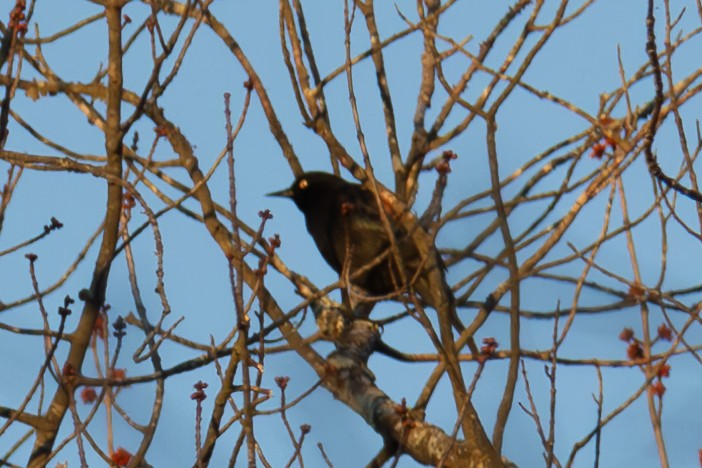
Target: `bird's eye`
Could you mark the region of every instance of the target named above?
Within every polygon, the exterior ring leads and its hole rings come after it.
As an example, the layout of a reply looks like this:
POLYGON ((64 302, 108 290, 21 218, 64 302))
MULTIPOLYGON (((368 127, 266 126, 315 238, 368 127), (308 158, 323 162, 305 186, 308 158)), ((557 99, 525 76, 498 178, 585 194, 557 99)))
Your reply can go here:
POLYGON ((299 181, 298 186, 299 189, 303 190, 307 188, 309 184, 307 180, 308 179, 303 179, 299 181))

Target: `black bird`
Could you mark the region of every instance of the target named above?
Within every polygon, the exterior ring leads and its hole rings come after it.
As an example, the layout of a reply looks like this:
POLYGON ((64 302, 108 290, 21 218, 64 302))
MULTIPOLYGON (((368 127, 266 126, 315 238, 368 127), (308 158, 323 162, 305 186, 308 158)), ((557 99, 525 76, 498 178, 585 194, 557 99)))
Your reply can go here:
MULTIPOLYGON (((386 295, 397 292, 402 292, 403 284, 398 263, 390 250, 390 237, 381 220, 378 204, 373 192, 334 175, 322 172, 308 172, 298 176, 290 188, 269 194, 292 199, 305 217, 307 227, 325 261, 340 275, 348 274, 351 284, 373 295, 386 295)), ((405 279, 426 303, 437 311, 445 346, 448 332, 452 340, 451 323, 460 331, 463 327, 455 313, 455 300, 445 280, 444 265, 434 247, 417 243, 412 235, 396 222, 392 213, 387 214, 401 259, 405 279)))
MULTIPOLYGON (((390 250, 390 237, 382 222, 374 194, 360 185, 351 183, 331 174, 320 172, 307 172, 298 177, 290 188, 268 195, 291 198, 305 216, 307 228, 326 262, 339 274, 348 273, 352 284, 373 295, 385 295, 400 291, 403 285, 399 267, 390 250), (366 267, 374 261, 374 266, 366 267)), ((388 213, 388 218, 398 247, 405 273, 405 278, 430 305, 434 306, 437 299, 450 301, 454 299, 443 285, 432 285, 440 291, 430 291, 424 275, 420 275, 412 282, 420 266, 427 270, 431 268, 444 268, 439 257, 423 262, 418 248, 406 231, 395 223, 392 214, 388 213)))
MULTIPOLYGON (((420 225, 408 230, 396 220, 399 215, 381 203, 387 216, 403 268, 401 269, 390 250, 391 242, 388 230, 384 227, 376 197, 372 191, 331 174, 320 172, 306 172, 297 177, 289 189, 268 194, 292 199, 305 217, 307 227, 324 259, 342 277, 350 279, 351 284, 373 295, 385 295, 404 292, 401 272, 414 291, 437 312, 444 358, 458 412, 463 418, 464 433, 480 434, 485 443, 489 445, 476 413, 470 402, 465 402, 466 390, 455 348, 452 324, 461 332, 464 328, 457 316, 454 297, 445 280, 445 265, 420 225)), ((468 344, 477 358, 477 347, 471 337, 468 344)))

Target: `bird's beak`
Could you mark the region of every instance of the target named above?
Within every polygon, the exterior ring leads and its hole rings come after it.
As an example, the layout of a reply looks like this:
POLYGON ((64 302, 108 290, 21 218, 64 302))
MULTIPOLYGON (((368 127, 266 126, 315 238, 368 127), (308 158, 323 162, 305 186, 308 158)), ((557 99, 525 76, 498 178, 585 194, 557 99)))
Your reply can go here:
POLYGON ((280 197, 287 198, 292 198, 293 194, 292 189, 288 188, 283 190, 266 194, 266 196, 280 197))

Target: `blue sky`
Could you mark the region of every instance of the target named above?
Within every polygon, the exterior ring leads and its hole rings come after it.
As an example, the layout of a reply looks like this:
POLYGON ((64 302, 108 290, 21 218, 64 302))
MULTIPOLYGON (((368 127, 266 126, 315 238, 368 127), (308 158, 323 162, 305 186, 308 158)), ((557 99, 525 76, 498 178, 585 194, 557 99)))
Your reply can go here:
MULTIPOLYGON (((100 223, 105 199, 103 181, 84 175, 27 171, 18 185, 0 237, 0 250, 39 232, 53 215, 66 226, 31 248, 0 259, 0 301, 7 303, 30 294, 31 288, 24 252, 36 252, 39 283, 45 287, 59 278, 100 223)), ((645 7, 631 2, 596 2, 581 18, 560 29, 527 71, 524 81, 566 99, 595 116, 601 94, 618 89, 617 45, 628 75, 645 62, 645 7)), ((172 211, 158 220, 164 236, 165 284, 173 310, 171 321, 185 317, 176 332, 200 343, 226 336, 234 316, 225 260, 203 227, 172 211)), ((291 267, 323 287, 336 279, 305 232, 303 218, 288 202, 264 197, 266 193, 288 186, 292 178, 254 95, 246 124, 235 144, 239 215, 255 227, 259 210, 269 208, 275 214, 265 234, 280 233, 283 243, 278 255, 291 267)), ((213 33, 202 26, 186 58, 181 73, 159 103, 196 148, 201 167, 208 168, 225 145, 222 94, 230 92, 235 117, 243 102, 245 74, 213 33)), ((302 125, 282 61, 278 33, 278 1, 243 2, 215 0, 211 10, 225 23, 258 71, 305 169, 329 170, 328 154, 322 142, 302 125)), ((522 91, 515 91, 497 116, 501 176, 509 175, 531 157, 564 138, 590 127, 585 120, 522 91)), ((308 422, 312 427, 303 451, 307 466, 323 466, 315 443, 321 442, 336 467, 354 467, 368 462, 381 447, 381 439, 354 414, 320 388, 308 399, 288 412, 293 428, 308 422)), ((213 366, 167 380, 164 412, 148 461, 155 466, 189 466, 194 454, 194 406, 189 397, 196 380, 208 381, 212 396, 218 383, 213 366)), ((663 420, 671 466, 695 466, 702 424, 692 408, 700 388, 699 369, 689 358, 673 360, 673 375, 668 379, 663 420)), ((102 133, 62 96, 31 101, 19 91, 12 108, 48 137, 74 150, 99 155, 104 153, 102 133)), ((574 443, 594 427, 597 378, 593 367, 559 366, 556 452, 563 463, 574 443)), ((644 398, 603 430, 602 466, 656 466, 658 458, 644 398)), ((623 313, 579 317, 561 352, 571 358, 625 359, 625 346, 616 336, 625 325, 641 331, 636 307, 623 313)), ((46 60, 65 81, 89 81, 106 59, 106 24, 101 19, 68 38, 42 47, 46 60)), ((409 148, 418 77, 421 36, 413 35, 385 49, 403 155, 409 148)), ((447 190, 446 207, 490 187, 483 126, 479 121, 449 146, 459 154, 447 190)), ((379 180, 392 185, 383 118, 370 61, 359 64, 354 73, 363 128, 379 180)), ((324 75, 344 62, 342 2, 305 2, 304 6, 320 70, 324 75)), ((0 332, 0 352, 13 358, 0 361, 0 368, 14 383, 0 387, 0 405, 13 405, 22 397, 42 359, 40 340, 0 332)), ((440 31, 459 40, 472 34, 467 47, 473 53, 510 4, 504 0, 489 2, 459 1, 442 21, 440 31)), ((414 401, 432 365, 399 363, 376 355, 369 362, 380 387, 396 400, 414 401)), ((668 234, 670 267, 663 288, 680 288, 699 283, 694 262, 700 259, 699 245, 674 226, 668 234)), ((522 466, 542 466, 541 448, 531 420, 515 405, 506 432, 504 454, 522 466)), ((272 380, 277 375, 291 376, 287 399, 294 398, 317 381, 310 368, 298 357, 283 353, 266 358, 264 384, 276 393, 265 409, 275 409, 279 394, 272 380)), ((87 1, 65 0, 61 2, 38 1, 34 18, 45 37, 100 9, 87 1)), ((490 434, 505 380, 507 362, 490 362, 473 399, 490 434)), ((331 120, 339 138, 360 162, 343 75, 326 88, 331 120)), ((272 466, 283 466, 293 451, 278 415, 256 418, 258 439, 272 466)), ((559 303, 570 308, 572 289, 530 279, 522 284, 522 308, 552 310, 559 303)), ((639 369, 604 369, 605 414, 617 407, 644 379, 639 369)), ((645 282, 654 284, 658 276, 660 233, 654 224, 634 232, 645 282)), ((137 40, 124 62, 125 87, 139 91, 150 71, 148 35, 137 40)), ((384 339, 397 348, 415 353, 432 351, 419 325, 407 320, 385 330, 384 339)), ((584 248, 600 229, 607 190, 581 216, 565 241, 584 248)), ((122 256, 115 262, 108 291, 112 317, 134 310, 122 256)), ((632 217, 650 202, 651 184, 642 158, 625 175, 632 217)), ((154 242, 144 234, 133 243, 142 292, 152 292, 155 285, 154 242)), ((416 19, 415 1, 377 2, 378 24, 384 38, 405 26, 395 8, 416 19)), ((70 280, 46 300, 48 310, 55 310, 66 294, 74 295, 88 284, 97 249, 93 247, 70 280)), ((134 415, 145 414, 152 405, 151 385, 124 388, 118 401, 134 415)), ((521 333, 525 348, 549 348, 552 321, 525 322, 521 333)), ((6 149, 41 154, 56 154, 13 123, 6 149)), ((602 263, 624 277, 632 277, 624 243, 603 248, 602 263)), ((541 362, 527 361, 531 385, 542 413, 547 410, 548 386, 541 362)), ((0 321, 17 326, 39 327, 38 311, 32 303, 0 314, 0 321)), ((475 221, 455 224, 439 236, 441 245, 464 242, 485 228, 475 221)), ((300 302, 289 284, 272 272, 265 281, 286 310, 300 302)), ((680 77, 699 66, 699 41, 680 48, 674 68, 680 77)), ((431 402, 427 420, 449 430, 453 423, 450 397, 431 402)), ((492 336, 508 347, 508 322, 505 314, 493 314, 478 336, 492 336)), ((136 330, 129 329, 121 361, 132 376, 150 371, 131 363, 130 353, 142 341, 136 330)), ((209 183, 215 200, 225 205, 228 195, 226 169, 222 166, 209 183)), ((510 27, 485 65, 498 66, 520 29, 510 27)), ((124 29, 128 36, 149 14, 148 7, 133 1, 124 10, 135 21, 124 29)), ((237 432, 222 437, 212 466, 225 466, 237 432)), ((177 345, 167 345, 162 352, 168 366, 196 355, 177 345)), ((507 276, 499 270, 481 285, 473 300, 480 300, 507 276)), ((687 12, 678 28, 686 32, 699 26, 693 1, 686 1, 687 12)), ((434 175, 423 175, 417 209, 420 213, 430 196, 434 175)), ((674 147, 676 135, 668 122, 656 140, 657 149, 674 147)), ((531 211, 522 207, 509 220, 516 232, 534 219, 531 211)), ((359 20, 351 39, 354 53, 364 50, 369 43, 359 20)), ((118 445, 134 450, 139 438, 117 425, 118 445)), ((137 122, 143 153, 151 143, 153 123, 137 122)), ((631 89, 633 102, 643 103, 653 91, 648 81, 631 89)), ((78 466, 76 447, 71 443, 54 459, 78 466)), ((595 451, 591 443, 579 455, 574 466, 592 466, 595 451)), ((0 442, 0 454, 24 431, 16 424, 0 442)), ((691 136, 700 101, 683 109, 691 136)), ((680 156, 661 153, 661 166, 677 171, 680 156)), ((100 412, 91 427, 98 441, 104 443, 104 420, 100 412)), ((147 308, 156 318, 161 307, 157 295, 145 294, 147 308)), ((458 59, 444 71, 455 79, 468 62, 458 59)), ((679 200, 680 213, 694 223, 692 202, 679 200)), ((173 151, 162 141, 153 159, 173 158, 173 151)), ((485 242, 484 254, 502 248, 499 236, 485 242)), ((592 294, 580 300, 587 305, 602 303, 607 298, 592 294)), ((479 79, 465 94, 471 99, 483 91, 479 79)), ((520 381, 515 403, 527 401, 520 381)), ((584 162, 582 171, 597 169, 598 161, 584 162)), ((326 343, 315 347, 323 355, 333 349, 326 343)), ((451 271, 451 278, 465 277, 465 270, 451 271)), ((174 171, 173 176, 186 181, 185 171, 174 171)), ((475 365, 468 364, 463 373, 471 376, 475 365)), ((397 308, 387 305, 378 313, 390 313, 397 308)), ((12 460, 22 464, 28 450, 12 460)), ((162 24, 168 30, 174 23, 163 17, 162 24)), ((399 466, 415 466, 406 456, 399 466)), ((314 325, 308 322, 302 330, 311 334, 314 325)), ((442 381, 439 391, 448 392, 448 381, 442 381)), ((68 420, 61 434, 71 433, 68 420)), ((146 218, 134 211, 135 222, 146 218)), ((213 402, 205 400, 205 415, 213 402)), ((556 252, 569 250, 563 242, 556 252)), ((699 329, 687 338, 699 338, 699 329)))

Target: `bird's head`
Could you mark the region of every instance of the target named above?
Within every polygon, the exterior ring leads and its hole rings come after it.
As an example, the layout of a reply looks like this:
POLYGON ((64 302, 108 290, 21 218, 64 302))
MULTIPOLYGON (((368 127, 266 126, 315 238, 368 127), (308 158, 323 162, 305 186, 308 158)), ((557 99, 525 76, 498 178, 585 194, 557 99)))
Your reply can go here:
POLYGON ((307 172, 298 176, 289 188, 279 191, 266 194, 270 196, 282 197, 292 199, 300 210, 306 214, 318 206, 328 203, 331 196, 349 183, 337 176, 323 172, 307 172))

